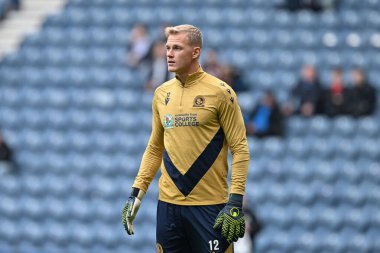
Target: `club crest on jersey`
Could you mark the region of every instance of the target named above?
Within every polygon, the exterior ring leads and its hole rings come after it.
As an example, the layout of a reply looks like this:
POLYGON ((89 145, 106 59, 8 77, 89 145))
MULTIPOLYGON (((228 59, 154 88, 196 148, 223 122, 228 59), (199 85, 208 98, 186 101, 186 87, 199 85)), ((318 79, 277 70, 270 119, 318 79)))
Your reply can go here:
POLYGON ((171 114, 167 114, 164 116, 164 120, 163 121, 165 129, 168 129, 173 128, 173 116, 171 114))
POLYGON ((205 98, 203 96, 199 95, 200 96, 196 96, 194 100, 193 107, 204 107, 205 102, 205 98))

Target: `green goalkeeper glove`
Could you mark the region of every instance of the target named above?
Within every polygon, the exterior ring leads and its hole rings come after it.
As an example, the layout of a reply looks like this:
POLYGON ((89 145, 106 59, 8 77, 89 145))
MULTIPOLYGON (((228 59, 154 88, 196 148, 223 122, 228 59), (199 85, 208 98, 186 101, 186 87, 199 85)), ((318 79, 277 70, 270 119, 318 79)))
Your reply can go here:
POLYGON ((230 194, 229 200, 225 207, 220 211, 216 219, 215 223, 213 227, 216 230, 220 230, 222 235, 229 243, 236 242, 240 238, 244 236, 245 230, 245 221, 244 214, 242 210, 242 206, 243 196, 238 194, 230 194))
POLYGON ((137 188, 132 188, 132 190, 131 194, 124 207, 122 211, 122 222, 127 233, 130 235, 134 234, 133 229, 133 222, 135 218, 141 204, 141 201, 145 194, 145 192, 137 188))

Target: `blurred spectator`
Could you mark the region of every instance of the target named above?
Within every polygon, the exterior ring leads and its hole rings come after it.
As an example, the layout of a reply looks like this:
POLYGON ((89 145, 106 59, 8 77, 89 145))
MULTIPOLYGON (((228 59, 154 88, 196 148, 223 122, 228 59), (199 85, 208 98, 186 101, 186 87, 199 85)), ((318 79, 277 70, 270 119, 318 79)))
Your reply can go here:
POLYGON ((2 173, 6 171, 4 170, 9 170, 13 168, 12 159, 12 150, 9 148, 2 135, 0 133, 0 173, 2 173))
POLYGON ((21 0, 11 0, 11 8, 15 10, 20 10, 21 8, 21 0))
POLYGON ((253 135, 258 137, 275 136, 281 136, 283 133, 283 116, 281 112, 277 102, 272 92, 268 90, 264 95, 260 102, 256 105, 246 121, 246 127, 248 135, 253 135))
POLYGON ((321 109, 322 89, 318 78, 314 66, 310 65, 303 65, 301 72, 301 77, 296 86, 292 90, 292 95, 293 101, 286 104, 283 109, 285 115, 289 116, 294 113, 300 114, 306 117, 310 117, 316 113, 320 113, 321 109))
POLYGON ((0 20, 1 20, 5 19, 10 12, 14 10, 17 11, 21 9, 21 1, 19 0, 7 0, 5 1, 0 1, 0 20))
POLYGON ((152 55, 152 59, 151 63, 149 67, 148 80, 145 86, 146 90, 154 91, 157 87, 158 86, 168 80, 169 80, 170 76, 169 72, 168 71, 166 57, 166 49, 165 45, 166 43, 159 40, 154 43, 152 55))
POLYGON ((343 76, 342 69, 338 68, 331 69, 331 82, 329 88, 325 92, 323 100, 324 100, 324 111, 327 115, 332 116, 340 115, 345 114, 347 110, 346 106, 346 97, 347 93, 343 83, 343 76))
POLYGON ((235 67, 231 65, 219 62, 217 50, 211 49, 205 53, 204 59, 202 63, 202 68, 207 72, 217 77, 222 80, 228 84, 233 88, 236 93, 247 91, 248 89, 242 78, 240 71, 235 67))
POLYGON ((149 50, 151 46, 152 43, 147 31, 146 27, 142 24, 136 24, 132 29, 129 40, 127 58, 127 64, 131 67, 136 67, 144 61, 149 55, 149 50))
POLYGON ((328 9, 335 9, 338 7, 339 1, 337 0, 286 0, 285 2, 279 5, 280 8, 284 8, 289 10, 292 11, 296 11, 304 9, 308 9, 317 12, 328 9))
POLYGON ((227 64, 222 66, 222 75, 223 75, 221 79, 231 86, 237 94, 238 93, 243 92, 248 90, 248 88, 242 77, 241 72, 235 67, 231 65, 227 65, 227 64))
POLYGON ((261 229, 261 225, 257 219, 254 213, 249 207, 248 202, 246 198, 244 198, 243 201, 243 210, 245 215, 246 223, 246 231, 244 237, 239 239, 235 244, 234 242, 234 252, 237 253, 252 253, 255 247, 255 239, 257 235, 261 229))
MULTIPOLYGON (((223 80, 224 76, 224 70, 222 65, 219 61, 218 56, 218 54, 216 50, 210 50, 205 53, 204 59, 202 65, 202 69, 203 67, 204 71, 214 76, 223 80)), ((226 82, 229 84, 231 83, 226 82)))
POLYGON ((356 117, 360 116, 369 115, 373 113, 376 107, 376 91, 368 82, 362 69, 357 68, 352 70, 351 74, 352 82, 352 86, 347 91, 347 110, 348 114, 356 117))

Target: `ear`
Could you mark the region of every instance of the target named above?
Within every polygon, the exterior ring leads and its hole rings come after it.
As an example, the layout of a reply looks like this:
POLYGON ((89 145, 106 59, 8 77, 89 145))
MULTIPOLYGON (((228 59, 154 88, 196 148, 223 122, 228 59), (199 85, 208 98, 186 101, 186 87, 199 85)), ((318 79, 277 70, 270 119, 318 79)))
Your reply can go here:
POLYGON ((199 58, 201 52, 201 48, 199 47, 194 47, 194 49, 192 55, 193 60, 194 59, 199 58))

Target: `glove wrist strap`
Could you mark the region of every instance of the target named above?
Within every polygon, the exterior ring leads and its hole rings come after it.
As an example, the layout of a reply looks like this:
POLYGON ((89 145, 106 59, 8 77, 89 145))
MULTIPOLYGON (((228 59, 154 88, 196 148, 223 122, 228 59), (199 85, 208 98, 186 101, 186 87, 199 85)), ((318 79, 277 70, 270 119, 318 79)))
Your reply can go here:
POLYGON ((228 203, 233 206, 237 207, 242 208, 243 196, 244 195, 236 194, 231 193, 229 198, 229 202, 228 203))
POLYGON ((138 188, 132 187, 131 197, 132 196, 138 198, 140 200, 142 200, 143 196, 144 198, 145 193, 144 191, 138 188))

